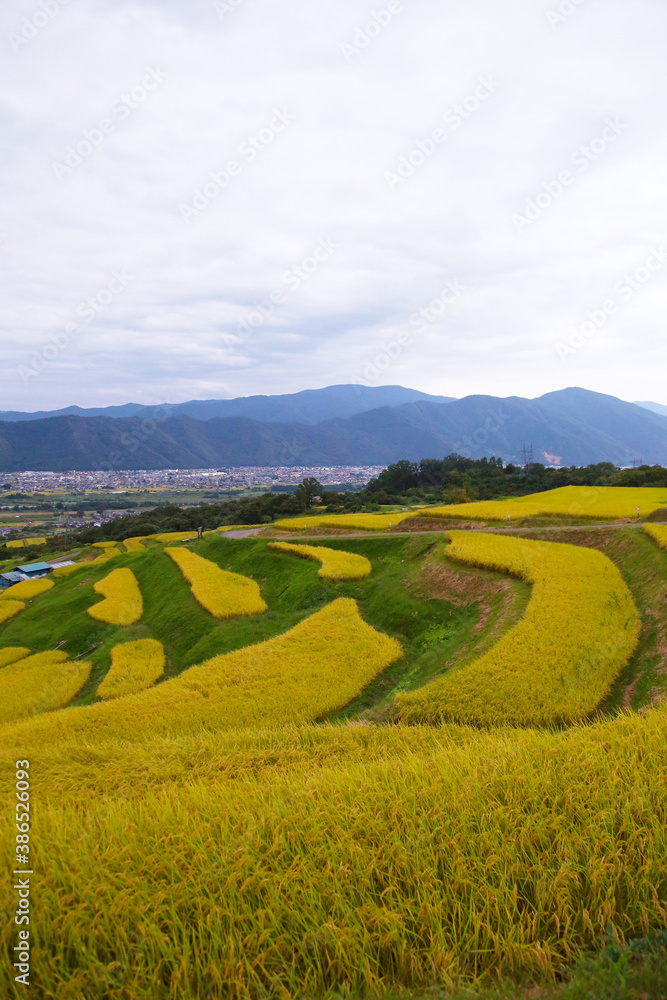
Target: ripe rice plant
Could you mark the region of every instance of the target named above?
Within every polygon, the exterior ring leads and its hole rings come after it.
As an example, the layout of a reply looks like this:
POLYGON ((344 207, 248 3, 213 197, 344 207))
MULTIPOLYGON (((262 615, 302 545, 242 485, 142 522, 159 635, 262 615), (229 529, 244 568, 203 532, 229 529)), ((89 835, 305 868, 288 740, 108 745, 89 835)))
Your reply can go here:
POLYGON ((269 548, 321 562, 321 567, 318 573, 321 578, 340 581, 362 579, 370 575, 372 567, 370 561, 364 556, 320 546, 297 545, 281 542, 271 542, 269 548))
POLYGON ((7 548, 21 548, 25 547, 23 538, 18 540, 11 540, 6 542, 5 544, 7 548))
POLYGON ((631 656, 639 638, 641 623, 634 601, 616 566, 600 551, 568 545, 478 533, 451 532, 448 557, 463 564, 507 572, 533 583, 533 594, 523 619, 501 638, 488 653, 468 665, 452 670, 417 691, 396 696, 396 712, 403 722, 438 722, 446 720, 483 725, 545 725, 576 722, 591 715, 631 656))
POLYGON ((146 536, 159 542, 168 542, 166 543, 181 541, 192 540, 197 539, 198 535, 196 529, 188 531, 159 533, 148 536, 146 536))
POLYGON ((99 548, 104 549, 117 547, 117 543, 114 541, 102 541, 93 543, 92 544, 94 548, 99 548))
MULTIPOLYGON (((667 923, 667 705, 658 709, 560 733, 389 726, 337 726, 211 735, 131 743, 131 722, 122 740, 97 745, 39 743, 33 727, 74 711, 1 729, 3 778, 9 783, 15 756, 34 754, 39 763, 40 797, 34 833, 48 863, 40 873, 40 905, 31 912, 31 926, 40 945, 32 957, 32 974, 46 996, 110 995, 145 1000, 162 996, 239 998, 381 994, 392 986, 413 989, 519 974, 556 977, 585 950, 594 950, 610 921, 622 941, 641 936, 667 923), (111 795, 97 768, 110 777, 124 776, 111 795)), ((0 832, 4 864, 11 864, 15 832, 7 821, 0 832)), ((1 963, 0 988, 12 995, 11 963, 1 963)), ((11 948, 16 931, 8 916, 2 944, 11 948)), ((10 915, 15 898, 7 879, 2 900, 10 915)))
POLYGON ((49 651, 22 658, 5 667, 0 673, 0 725, 64 707, 78 693, 90 674, 91 664, 83 661, 68 661, 67 654, 61 651, 49 651))
POLYGON ((143 537, 131 537, 123 540, 123 544, 127 552, 141 552, 145 551, 145 547, 143 544, 143 537))
POLYGON ((378 674, 403 654, 399 642, 378 632, 363 621, 354 600, 341 597, 285 633, 262 643, 212 658, 155 687, 113 701, 71 709, 40 720, 32 720, 17 738, 23 741, 73 739, 96 742, 106 738, 122 738, 140 742, 167 734, 171 735, 249 727, 279 726, 314 721, 347 704, 378 674))
POLYGON ((58 578, 62 578, 66 577, 75 571, 83 567, 92 565, 89 563, 73 563, 75 564, 58 567, 53 571, 53 577, 58 578))
POLYGON ((53 581, 45 578, 39 578, 32 580, 24 580, 7 589, 0 597, 0 602, 7 600, 30 600, 50 590, 54 587, 53 581))
POLYGON ((661 548, 667 549, 667 525, 645 525, 645 532, 654 539, 661 548))
POLYGON ((599 487, 568 486, 546 492, 500 501, 486 501, 431 507, 420 512, 420 516, 444 518, 462 518, 504 521, 526 517, 546 515, 610 519, 629 518, 647 515, 662 506, 667 506, 667 490, 662 488, 599 487))
POLYGON ((165 551, 179 567, 190 584, 193 596, 209 613, 219 618, 228 618, 236 616, 257 614, 267 610, 267 606, 261 596, 259 585, 255 581, 241 575, 221 570, 216 564, 184 548, 166 548, 165 551))
POLYGON ((0 625, 21 611, 25 609, 25 603, 21 601, 9 600, 4 596, 0 601, 0 625))
POLYGON ((8 548, 20 548, 30 546, 37 546, 46 544, 46 537, 39 537, 37 538, 27 538, 18 540, 8 541, 5 543, 8 548))
POLYGON ((86 565, 90 567, 104 564, 110 560, 122 554, 116 543, 111 546, 106 546, 99 556, 98 556, 86 565))
POLYGON ((111 652, 111 665, 110 669, 97 689, 97 696, 104 700, 114 699, 143 690, 151 686, 163 673, 166 660, 162 643, 149 638, 116 645, 111 652))
POLYGON ((364 530, 386 530, 396 526, 409 517, 417 515, 408 513, 373 514, 352 513, 348 514, 336 514, 282 519, 274 522, 274 527, 290 531, 296 531, 324 526, 328 527, 364 530))
POLYGON ((30 653, 30 649, 23 647, 7 647, 0 650, 0 668, 14 662, 26 656, 30 653))
POLYGON ((143 601, 136 578, 129 568, 121 568, 113 571, 102 580, 94 583, 94 591, 105 596, 105 600, 94 605, 88 609, 88 614, 97 620, 111 624, 125 626, 133 624, 141 618, 143 611, 143 601))

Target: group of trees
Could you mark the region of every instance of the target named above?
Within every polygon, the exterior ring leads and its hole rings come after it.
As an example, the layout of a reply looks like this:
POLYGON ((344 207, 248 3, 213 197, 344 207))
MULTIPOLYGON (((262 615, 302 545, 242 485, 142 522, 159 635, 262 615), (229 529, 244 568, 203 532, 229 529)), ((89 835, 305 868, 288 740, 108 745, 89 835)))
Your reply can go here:
POLYGON ((667 487, 667 469, 660 466, 642 466, 638 468, 621 470, 611 463, 600 463, 582 467, 554 468, 535 463, 522 467, 509 464, 505 466, 500 458, 473 460, 453 453, 442 460, 426 459, 418 463, 403 461, 391 465, 369 483, 361 497, 372 497, 379 503, 420 500, 452 503, 494 499, 500 497, 526 495, 571 485, 603 486, 667 487))

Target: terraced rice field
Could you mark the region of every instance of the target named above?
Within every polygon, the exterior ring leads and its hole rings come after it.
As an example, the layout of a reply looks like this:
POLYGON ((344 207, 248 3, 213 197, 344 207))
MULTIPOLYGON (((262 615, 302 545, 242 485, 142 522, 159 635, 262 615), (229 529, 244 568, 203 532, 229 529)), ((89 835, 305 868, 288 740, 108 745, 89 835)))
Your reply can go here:
POLYGON ((161 643, 153 639, 141 639, 131 642, 120 643, 111 650, 111 667, 97 690, 98 699, 107 700, 122 697, 131 694, 135 694, 149 687, 163 674, 165 663, 164 650, 161 643))
MULTIPOLYGON (((152 540, 113 554, 114 569, 91 560, 28 601, 0 630, 1 764, 11 785, 17 760, 29 760, 34 810, 31 832, 40 897, 32 912, 33 974, 41 998, 131 1000, 367 997, 402 988, 420 990, 526 977, 534 986, 559 976, 583 952, 597 950, 610 924, 619 942, 657 932, 667 925, 667 560, 660 534, 629 526, 553 536, 556 542, 473 532, 405 537, 326 538, 326 545, 298 546, 255 538, 232 541, 217 533, 181 546, 152 540), (140 598, 142 614, 90 616, 90 608, 127 603, 130 590, 140 598), (247 603, 231 601, 237 590, 263 605, 250 614, 247 603)), ((4 888, 3 946, 8 955, 16 942, 12 888, 4 888)), ((15 864, 15 830, 7 822, 0 842, 6 867, 15 864)), ((0 964, 0 994, 23 997, 7 962, 0 964)))
POLYGON ((575 518, 618 519, 644 517, 661 507, 667 506, 667 490, 659 488, 588 487, 569 486, 543 493, 500 501, 486 501, 426 508, 420 516, 464 518, 484 520, 505 520, 545 515, 565 516, 575 518))
POLYGON ((640 615, 618 569, 606 556, 592 549, 478 533, 451 532, 448 558, 463 563, 512 573, 534 584, 532 599, 522 620, 481 658, 446 675, 414 693, 396 698, 397 716, 403 721, 437 722, 446 720, 488 725, 536 725, 569 723, 590 716, 634 653, 641 629, 640 615))
POLYGON ((356 554, 328 548, 324 546, 295 545, 281 542, 269 543, 269 548, 278 551, 321 562, 321 567, 318 574, 322 579, 337 580, 343 580, 362 579, 370 575, 372 567, 368 559, 356 554))
POLYGON ((94 588, 96 592, 103 595, 105 599, 89 608, 87 613, 100 621, 116 625, 132 625, 140 619, 143 612, 143 600, 135 576, 129 568, 120 568, 113 571, 102 580, 97 582, 94 588))

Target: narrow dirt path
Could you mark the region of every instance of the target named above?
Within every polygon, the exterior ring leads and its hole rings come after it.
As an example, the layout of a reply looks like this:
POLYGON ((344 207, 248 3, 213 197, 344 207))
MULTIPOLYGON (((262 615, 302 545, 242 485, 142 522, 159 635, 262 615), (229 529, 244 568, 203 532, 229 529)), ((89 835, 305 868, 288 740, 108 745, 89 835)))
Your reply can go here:
MULTIPOLYGON (((544 532, 582 531, 612 529, 621 529, 631 527, 643 527, 650 522, 635 522, 569 526, 560 526, 490 527, 447 527, 428 531, 424 530, 410 532, 390 531, 364 531, 353 533, 338 533, 329 536, 322 534, 313 535, 294 532, 281 532, 267 537, 283 539, 296 538, 322 541, 328 539, 346 539, 384 537, 413 537, 423 535, 441 535, 453 530, 478 531, 486 533, 505 533, 512 534, 537 531, 544 532)), ((229 532, 225 537, 246 537, 240 533, 229 532)), ((258 531, 264 530, 259 527, 258 531)))

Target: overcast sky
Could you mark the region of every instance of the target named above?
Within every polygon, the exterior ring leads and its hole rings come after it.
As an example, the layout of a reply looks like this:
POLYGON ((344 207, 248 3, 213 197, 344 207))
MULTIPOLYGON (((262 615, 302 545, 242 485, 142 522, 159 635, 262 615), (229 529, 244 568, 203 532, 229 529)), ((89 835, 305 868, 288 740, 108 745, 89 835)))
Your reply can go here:
POLYGON ((0 348, 4 365, 0 409, 167 402, 295 391, 338 383, 397 384, 457 397, 473 393, 531 396, 572 385, 634 399, 664 402, 667 296, 665 44, 667 5, 660 0, 384 0, 67 0, 3 0, 0 8, 2 157, 0 348))

